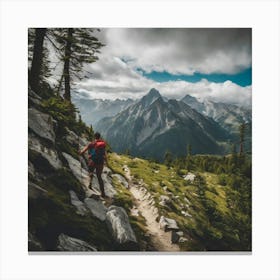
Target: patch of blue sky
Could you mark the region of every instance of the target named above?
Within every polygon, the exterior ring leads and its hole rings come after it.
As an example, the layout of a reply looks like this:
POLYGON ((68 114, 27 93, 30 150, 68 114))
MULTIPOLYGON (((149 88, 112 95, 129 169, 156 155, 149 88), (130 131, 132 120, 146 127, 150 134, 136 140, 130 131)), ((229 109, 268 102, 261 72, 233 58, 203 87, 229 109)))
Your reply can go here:
POLYGON ((153 71, 149 73, 146 72, 141 69, 137 69, 139 73, 148 78, 157 82, 177 81, 180 80, 194 83, 198 82, 202 79, 206 79, 211 82, 220 83, 224 82, 228 80, 243 87, 248 86, 252 84, 252 68, 248 68, 236 74, 207 74, 195 73, 192 75, 177 75, 171 74, 167 72, 159 72, 153 71))

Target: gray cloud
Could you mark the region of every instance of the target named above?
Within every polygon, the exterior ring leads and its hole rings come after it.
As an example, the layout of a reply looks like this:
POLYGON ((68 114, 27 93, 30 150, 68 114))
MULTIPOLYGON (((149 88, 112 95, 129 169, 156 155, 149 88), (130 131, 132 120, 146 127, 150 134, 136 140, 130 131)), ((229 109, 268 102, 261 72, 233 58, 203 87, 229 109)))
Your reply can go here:
POLYGON ((191 74, 195 72, 208 73, 234 73, 251 66, 251 29, 245 29, 130 29, 126 28, 120 29, 102 29, 98 36, 101 42, 107 44, 102 49, 97 62, 87 66, 86 70, 91 73, 89 78, 77 83, 76 88, 86 92, 94 98, 114 99, 119 98, 139 98, 148 92, 150 88, 155 87, 164 95, 170 98, 181 98, 187 93, 202 99, 206 98, 218 101, 249 105, 251 101, 251 87, 241 87, 229 81, 222 83, 213 83, 205 80, 195 83, 190 83, 183 81, 175 81, 159 83, 144 77, 137 69, 141 68, 146 71, 165 71, 175 74, 191 74))
POLYGON ((103 29, 100 34, 103 41, 108 45, 103 50, 105 54, 130 59, 131 61, 129 64, 133 67, 140 67, 146 71, 165 71, 176 74, 191 74, 196 71, 202 73, 225 73, 232 74, 251 66, 251 29, 235 29, 231 28, 227 29, 223 28, 211 29, 159 29, 127 28, 117 29, 112 29, 103 29))

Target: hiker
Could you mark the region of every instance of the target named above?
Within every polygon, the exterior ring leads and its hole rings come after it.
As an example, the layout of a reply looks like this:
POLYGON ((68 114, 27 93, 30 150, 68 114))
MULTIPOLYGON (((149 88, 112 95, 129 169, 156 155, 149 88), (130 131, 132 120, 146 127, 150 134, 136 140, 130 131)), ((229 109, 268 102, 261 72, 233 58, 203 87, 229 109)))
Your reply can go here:
POLYGON ((89 187, 90 188, 92 187, 91 186, 94 170, 96 170, 96 173, 99 184, 100 189, 102 198, 105 198, 104 184, 103 180, 101 176, 103 169, 104 165, 104 161, 107 163, 106 145, 105 141, 101 139, 100 133, 96 132, 94 135, 94 137, 93 141, 83 148, 79 153, 81 155, 88 151, 88 169, 90 178, 89 187))

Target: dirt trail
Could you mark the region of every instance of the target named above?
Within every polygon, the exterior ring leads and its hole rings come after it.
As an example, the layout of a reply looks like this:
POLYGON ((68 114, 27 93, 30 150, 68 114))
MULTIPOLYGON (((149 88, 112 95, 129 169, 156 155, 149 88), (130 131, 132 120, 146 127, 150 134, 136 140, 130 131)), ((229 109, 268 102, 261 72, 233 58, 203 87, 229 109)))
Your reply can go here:
POLYGON ((159 227, 159 223, 155 219, 155 214, 153 213, 153 209, 150 204, 148 199, 146 199, 144 192, 140 190, 140 186, 136 185, 132 182, 132 178, 130 173, 130 169, 126 166, 124 166, 124 170, 129 184, 129 189, 135 199, 136 203, 135 207, 139 210, 146 221, 148 233, 151 235, 152 244, 157 251, 175 252, 180 251, 179 245, 171 243, 171 232, 166 232, 159 227))

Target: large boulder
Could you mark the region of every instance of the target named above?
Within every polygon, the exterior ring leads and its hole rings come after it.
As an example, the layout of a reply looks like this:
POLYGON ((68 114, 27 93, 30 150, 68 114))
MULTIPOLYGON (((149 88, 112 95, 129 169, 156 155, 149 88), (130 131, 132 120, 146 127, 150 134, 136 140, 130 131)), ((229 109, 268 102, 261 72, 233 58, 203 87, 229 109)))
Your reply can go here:
POLYGON ((107 210, 108 210, 100 200, 96 200, 91 198, 85 198, 84 202, 87 208, 91 211, 92 215, 102 221, 105 221, 106 217, 107 210))
POLYGON ((50 115, 43 113, 39 111, 34 108, 29 108, 28 111, 28 127, 35 133, 39 136, 43 138, 48 140, 54 144, 55 142, 55 135, 53 127, 53 119, 50 115))
POLYGON ((34 183, 33 183, 29 181, 28 184, 28 198, 30 198, 34 199, 46 197, 48 192, 43 188, 34 183))
POLYGON ((106 220, 108 227, 112 234, 114 239, 118 244, 123 245, 127 245, 126 248, 130 248, 137 247, 137 242, 136 237, 132 228, 131 227, 128 216, 125 210, 121 207, 118 207, 113 205, 109 207, 109 208, 106 215, 106 220))
POLYGON ((58 245, 57 247, 59 251, 74 251, 78 252, 85 251, 96 251, 98 250, 86 242, 82 240, 75 238, 69 236, 62 233, 62 234, 59 235, 58 240, 58 245))
POLYGON ((48 148, 42 144, 40 140, 36 137, 31 134, 29 134, 28 141, 28 146, 31 151, 34 151, 40 154, 43 158, 47 160, 50 165, 53 169, 58 169, 62 168, 62 164, 59 158, 57 153, 54 149, 50 148, 48 148))
POLYGON ((177 230, 180 228, 177 226, 177 222, 173 219, 167 218, 163 216, 160 217, 159 225, 160 223, 160 228, 164 229, 165 231, 172 230, 177 230))
POLYGON ((82 201, 80 201, 75 192, 71 190, 69 192, 71 200, 71 204, 75 206, 76 208, 76 213, 79 215, 83 216, 88 212, 87 209, 82 201))

